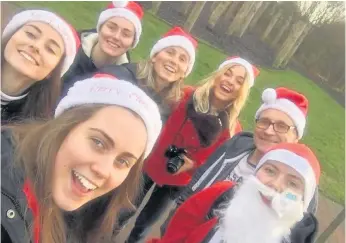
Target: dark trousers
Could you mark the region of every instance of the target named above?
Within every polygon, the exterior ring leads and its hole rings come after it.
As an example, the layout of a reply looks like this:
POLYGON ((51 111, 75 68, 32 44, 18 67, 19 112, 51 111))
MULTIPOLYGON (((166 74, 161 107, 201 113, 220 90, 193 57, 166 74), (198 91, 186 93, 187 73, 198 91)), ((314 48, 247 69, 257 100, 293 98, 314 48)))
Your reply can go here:
MULTIPOLYGON (((151 227, 159 218, 166 210, 170 202, 175 199, 178 194, 179 188, 172 186, 164 186, 160 187, 156 185, 148 201, 140 213, 137 218, 133 229, 130 234, 128 238, 127 243, 134 243, 139 241, 144 238, 146 233, 151 227)), ((142 199, 143 201, 145 194, 142 199)), ((145 179, 150 179, 149 177, 145 179)), ((154 183, 150 180, 152 182, 151 185, 154 183)))

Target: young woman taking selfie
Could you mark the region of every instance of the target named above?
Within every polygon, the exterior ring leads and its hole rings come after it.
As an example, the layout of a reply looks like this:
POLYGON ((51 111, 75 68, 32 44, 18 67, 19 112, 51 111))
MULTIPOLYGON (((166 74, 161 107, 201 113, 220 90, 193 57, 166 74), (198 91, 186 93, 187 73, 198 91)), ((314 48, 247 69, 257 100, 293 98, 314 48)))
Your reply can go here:
POLYGON ((99 75, 92 78, 78 82, 69 90, 68 94, 57 106, 54 118, 44 122, 38 121, 3 128, 1 136, 2 156, 2 207, 2 242, 25 243, 31 239, 34 243, 43 242, 61 243, 66 242, 110 242, 117 223, 117 215, 122 208, 131 208, 134 199, 141 188, 140 183, 143 160, 148 156, 160 132, 162 122, 157 105, 139 88, 126 81, 118 80, 109 76, 99 75), (70 215, 91 201, 105 196, 110 197, 110 202, 107 208, 103 208, 103 214, 85 214, 84 220, 76 222, 70 215))

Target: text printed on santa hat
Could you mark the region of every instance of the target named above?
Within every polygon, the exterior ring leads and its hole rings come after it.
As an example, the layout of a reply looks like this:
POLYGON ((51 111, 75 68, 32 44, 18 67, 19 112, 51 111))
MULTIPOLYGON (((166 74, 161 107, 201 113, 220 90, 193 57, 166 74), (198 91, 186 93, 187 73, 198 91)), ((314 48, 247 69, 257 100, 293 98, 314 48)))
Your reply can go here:
POLYGON ((124 90, 121 90, 117 88, 113 88, 100 86, 95 85, 91 87, 89 91, 92 93, 94 93, 102 95, 114 95, 114 94, 119 96, 120 95, 126 95, 132 100, 133 100, 142 105, 146 108, 148 109, 148 105, 138 94, 134 92, 124 93, 124 90))

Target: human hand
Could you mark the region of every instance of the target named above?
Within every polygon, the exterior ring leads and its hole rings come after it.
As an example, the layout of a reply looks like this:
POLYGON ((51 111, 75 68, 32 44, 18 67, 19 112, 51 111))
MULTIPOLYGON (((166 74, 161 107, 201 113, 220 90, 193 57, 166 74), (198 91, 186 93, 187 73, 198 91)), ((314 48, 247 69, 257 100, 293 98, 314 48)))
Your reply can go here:
POLYGON ((175 174, 179 174, 183 172, 189 171, 195 168, 195 164, 197 164, 192 160, 187 157, 188 156, 183 155, 182 157, 184 160, 184 164, 182 166, 175 174))

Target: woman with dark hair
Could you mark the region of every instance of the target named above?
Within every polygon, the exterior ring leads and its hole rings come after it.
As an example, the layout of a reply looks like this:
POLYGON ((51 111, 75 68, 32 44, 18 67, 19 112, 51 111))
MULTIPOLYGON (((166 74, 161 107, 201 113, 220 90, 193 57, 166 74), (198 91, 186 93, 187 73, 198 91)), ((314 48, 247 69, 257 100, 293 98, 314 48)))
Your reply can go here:
POLYGON ((76 83, 58 105, 55 111, 55 117, 46 121, 37 121, 3 128, 1 136, 2 155, 1 176, 2 205, 1 242, 11 243, 42 242, 56 243, 69 242, 77 243, 112 242, 113 230, 116 226, 118 213, 123 208, 133 208, 133 201, 140 189, 141 175, 143 161, 149 154, 160 132, 162 124, 157 105, 141 89, 126 81, 118 80, 108 75, 99 75, 76 83), (109 205, 103 209, 103 214, 86 214, 83 221, 74 221, 70 214, 89 202, 106 196, 110 198, 109 205))
POLYGON ((1 78, 1 117, 3 122, 31 117, 47 118, 51 116, 60 95, 61 89, 61 77, 68 69, 75 57, 80 42, 73 28, 61 18, 55 14, 47 11, 39 10, 28 10, 18 13, 13 17, 5 28, 2 35, 1 78))
POLYGON ((75 76, 84 74, 94 72, 103 67, 109 65, 119 65, 130 62, 128 51, 136 47, 140 38, 142 30, 141 20, 143 17, 144 13, 141 6, 137 3, 130 1, 112 1, 104 11, 102 11, 97 22, 96 29, 83 30, 78 33, 81 40, 81 46, 78 51, 75 61, 68 72, 64 77, 64 86, 71 86, 71 82, 75 76))

